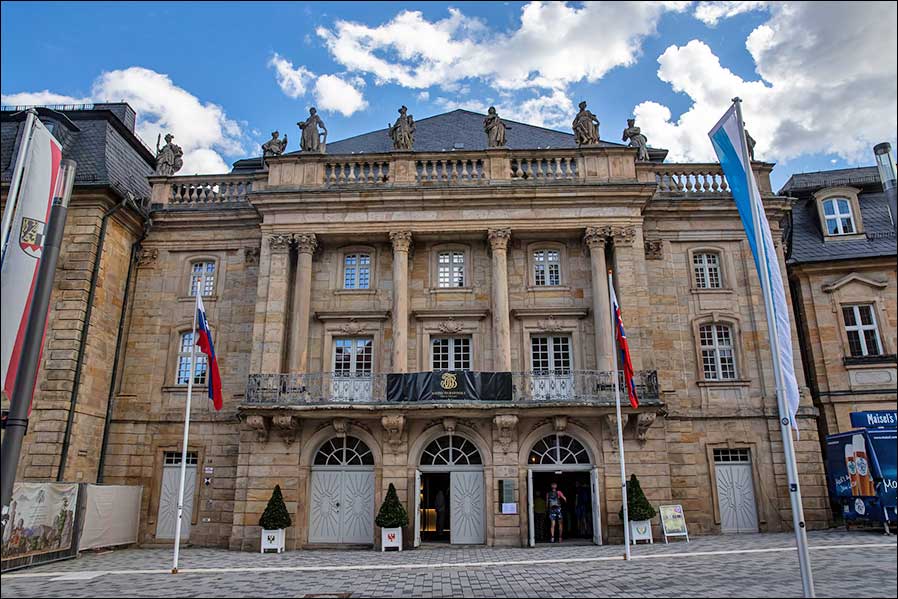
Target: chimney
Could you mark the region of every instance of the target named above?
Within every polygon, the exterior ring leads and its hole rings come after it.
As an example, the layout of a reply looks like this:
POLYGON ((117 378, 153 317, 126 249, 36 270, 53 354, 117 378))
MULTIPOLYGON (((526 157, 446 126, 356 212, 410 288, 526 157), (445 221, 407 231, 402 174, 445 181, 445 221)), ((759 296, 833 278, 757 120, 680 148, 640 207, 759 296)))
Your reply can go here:
POLYGON ((882 142, 873 147, 877 166, 882 186, 887 198, 887 204, 891 223, 894 228, 898 214, 898 182, 896 182, 896 163, 893 155, 891 151, 891 145, 887 142, 882 142))

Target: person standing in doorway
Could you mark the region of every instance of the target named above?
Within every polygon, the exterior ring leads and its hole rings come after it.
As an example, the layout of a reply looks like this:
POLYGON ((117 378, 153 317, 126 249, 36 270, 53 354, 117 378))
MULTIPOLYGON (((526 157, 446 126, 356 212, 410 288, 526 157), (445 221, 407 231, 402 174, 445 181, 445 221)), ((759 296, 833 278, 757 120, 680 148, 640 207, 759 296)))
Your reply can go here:
POLYGON ((535 541, 543 541, 545 536, 546 522, 546 500, 545 495, 540 492, 535 495, 534 502, 534 507, 535 541))
POLYGON ((581 482, 577 480, 575 494, 575 513, 577 525, 577 532, 578 536, 589 536, 589 520, 588 516, 591 508, 591 495, 589 487, 581 482))
POLYGON ((556 522, 558 529, 558 543, 561 543, 563 539, 563 511, 562 502, 566 503, 567 499, 564 495, 558 488, 557 482, 552 482, 546 497, 546 501, 549 517, 549 523, 550 543, 555 543, 555 534, 556 522))
POLYGON ((442 488, 437 493, 435 498, 434 505, 436 513, 436 525, 437 533, 441 535, 443 534, 445 527, 446 501, 442 488))

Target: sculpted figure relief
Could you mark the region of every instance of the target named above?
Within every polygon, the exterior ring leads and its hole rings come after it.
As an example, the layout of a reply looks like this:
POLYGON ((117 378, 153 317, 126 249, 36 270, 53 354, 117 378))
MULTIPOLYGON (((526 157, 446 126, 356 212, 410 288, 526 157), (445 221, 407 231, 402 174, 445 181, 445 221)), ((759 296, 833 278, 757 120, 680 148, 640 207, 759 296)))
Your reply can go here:
POLYGON ((263 157, 279 156, 283 154, 286 148, 288 141, 287 135, 285 135, 283 139, 279 139, 279 131, 275 131, 271 133, 271 139, 264 143, 261 147, 263 151, 263 157))
POLYGON ((327 129, 324 122, 317 114, 317 109, 313 106, 309 111, 310 115, 308 119, 297 123, 302 132, 301 137, 301 151, 306 152, 319 153, 323 152, 323 144, 326 144, 327 129), (322 140, 322 134, 325 138, 322 140), (321 132, 318 131, 320 126, 321 132))
POLYGON ((497 113, 494 107, 488 108, 488 115, 484 120, 484 130, 487 136, 487 144, 489 148, 506 147, 506 131, 509 127, 506 126, 497 113))
POLYGON ((599 122, 596 116, 586 108, 587 104, 584 100, 579 103, 580 110, 573 121, 572 127, 578 146, 598 144, 599 139, 599 122))
POLYGON ((183 150, 179 145, 172 143, 174 136, 170 133, 165 135, 165 145, 160 148, 160 137, 157 137, 156 167, 155 174, 165 176, 171 176, 180 170, 183 165, 183 150))
POLYGON ((400 116, 398 117, 393 125, 388 125, 390 138, 392 139, 394 149, 399 150, 412 150, 414 145, 415 123, 412 115, 407 115, 407 107, 403 105, 398 111, 400 116))
POLYGON ((638 148, 637 157, 637 161, 648 161, 649 159, 646 136, 641 133, 640 127, 635 126, 635 119, 632 118, 627 120, 627 127, 623 130, 622 141, 629 141, 629 147, 633 147, 638 148))
POLYGON ((755 160, 755 148, 756 142, 750 135, 747 129, 744 129, 749 155, 750 160, 753 161, 755 160))

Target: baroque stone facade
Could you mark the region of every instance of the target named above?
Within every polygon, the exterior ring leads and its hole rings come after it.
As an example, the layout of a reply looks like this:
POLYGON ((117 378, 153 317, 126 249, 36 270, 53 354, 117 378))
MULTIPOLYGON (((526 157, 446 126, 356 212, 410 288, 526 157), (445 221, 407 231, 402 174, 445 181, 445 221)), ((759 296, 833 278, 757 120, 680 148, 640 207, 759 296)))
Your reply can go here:
MULTIPOLYGON (((143 243, 124 344, 121 382, 115 394, 103 480, 144 486, 141 543, 168 542, 166 469, 178 461, 186 384, 183 355, 193 307, 191 290, 201 286, 223 379, 225 409, 217 413, 204 400, 201 379, 193 408, 189 449, 195 471, 189 539, 196 544, 258 550, 258 520, 275 485, 280 485, 295 525, 288 531, 288 548, 379 543, 372 517, 392 482, 411 514, 407 543, 432 532, 425 490, 446 474, 452 481, 451 518, 470 517, 476 526, 452 541, 521 546, 538 539, 539 516, 529 517, 548 475, 561 470, 587 492, 590 528, 597 543, 621 539, 619 466, 610 373, 614 357, 608 289, 609 270, 622 307, 642 401, 636 411, 625 404, 623 419, 627 465, 654 504, 681 503, 693 534, 728 531, 726 499, 717 497, 719 468, 733 451, 744 457, 756 530, 783 530, 791 521, 761 292, 738 215, 717 165, 637 161, 637 150, 603 143, 576 148, 572 138, 568 148, 440 152, 411 151, 333 155, 305 153, 267 157, 267 169, 212 176, 151 177, 153 226, 143 243), (433 371, 511 372, 512 392, 500 401, 392 401, 387 374, 433 371), (452 502, 464 494, 477 513, 452 502), (445 464, 434 456, 443 447, 451 457, 445 464)), ((816 416, 795 350, 802 395, 797 452, 808 525, 817 528, 830 520, 816 416)), ((754 163, 775 237, 791 203, 769 189, 770 164, 754 163)))

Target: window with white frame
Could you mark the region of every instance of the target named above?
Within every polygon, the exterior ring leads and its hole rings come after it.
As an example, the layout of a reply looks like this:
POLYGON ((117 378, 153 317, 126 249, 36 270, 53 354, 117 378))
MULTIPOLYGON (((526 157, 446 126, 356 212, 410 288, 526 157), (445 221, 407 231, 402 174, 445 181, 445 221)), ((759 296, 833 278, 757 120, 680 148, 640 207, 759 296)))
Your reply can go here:
POLYGON ((343 265, 344 267, 343 275, 344 289, 367 289, 370 287, 371 273, 371 256, 367 253, 349 253, 344 255, 343 265))
POLYGON ((372 372, 373 354, 373 339, 369 337, 361 337, 357 338, 334 338, 334 378, 342 378, 370 377, 372 372))
POLYGON ((556 249, 539 248, 533 251, 534 286, 558 286, 561 284, 560 261, 560 252, 556 249))
POLYGON ((860 304, 856 305, 846 305, 841 308, 848 339, 851 357, 879 356, 883 353, 882 344, 878 332, 873 305, 867 304, 860 304))
POLYGON ((534 376, 549 375, 568 375, 571 371, 571 338, 567 336, 533 335, 531 339, 531 360, 534 376))
POLYGON ((465 260, 466 258, 464 250, 444 250, 437 253, 437 285, 441 288, 460 288, 465 287, 465 260))
POLYGON ((846 198, 830 198, 822 201, 826 230, 828 235, 843 235, 855 233, 856 229, 854 222, 850 200, 846 198))
POLYGON ((734 380, 737 376, 733 338, 733 328, 726 324, 714 323, 700 326, 699 332, 704 380, 714 381, 734 380))
MULTIPOLYGON (((178 385, 188 385, 190 378, 190 368, 191 354, 194 343, 194 335, 191 330, 180 335, 177 365, 177 377, 176 381, 178 385)), ((195 362, 193 383, 196 385, 206 385, 207 361, 206 356, 197 348, 194 355, 195 362)))
POLYGON ((215 285, 216 263, 213 261, 199 261, 191 263, 190 296, 196 296, 198 288, 201 296, 210 296, 214 294, 215 285))
POLYGON ((694 284, 696 289, 718 289, 722 288, 722 283, 720 257, 719 253, 715 252, 695 252, 692 256, 694 279, 694 284))
POLYGON ((468 337, 436 337, 431 339, 431 360, 432 370, 470 370, 471 366, 471 339, 468 337))

